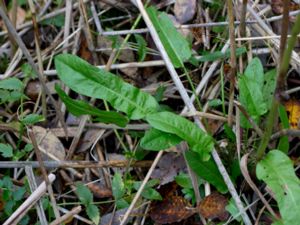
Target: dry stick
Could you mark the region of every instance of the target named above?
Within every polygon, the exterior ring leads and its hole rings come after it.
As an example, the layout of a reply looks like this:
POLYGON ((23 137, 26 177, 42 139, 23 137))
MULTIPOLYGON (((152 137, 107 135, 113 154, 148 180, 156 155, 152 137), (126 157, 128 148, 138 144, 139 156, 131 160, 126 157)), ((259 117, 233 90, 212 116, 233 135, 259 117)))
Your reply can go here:
MULTIPOLYGON (((196 112, 195 108, 186 91, 169 57, 166 52, 162 43, 146 11, 145 10, 141 0, 135 0, 146 24, 150 31, 150 33, 156 45, 160 52, 162 57, 166 64, 168 70, 171 76, 173 81, 178 89, 183 100, 185 104, 191 112, 196 112)), ((228 174, 216 150, 214 148, 212 151, 212 155, 225 182, 237 206, 246 225, 250 225, 252 224, 247 214, 246 213, 242 203, 228 174)), ((205 131, 204 127, 198 118, 194 116, 194 120, 197 125, 205 131)), ((125 221, 121 224, 121 225, 125 225, 125 221)))
POLYGON ((234 96, 235 78, 237 69, 236 56, 236 50, 235 35, 234 20, 233 5, 232 0, 227 0, 227 8, 229 20, 229 26, 230 46, 230 52, 231 50, 230 59, 230 64, 231 68, 230 75, 230 86, 229 97, 228 116, 228 125, 231 126, 233 121, 233 106, 234 96))
POLYGON ((249 185, 253 190, 259 197, 266 207, 270 213, 274 218, 279 219, 278 217, 271 207, 268 202, 264 197, 263 195, 256 186, 254 182, 252 180, 249 174, 247 166, 247 162, 249 154, 249 153, 245 155, 244 155, 241 160, 240 165, 241 171, 245 179, 249 185))
POLYGON ((72 210, 68 212, 58 219, 55 220, 48 225, 58 225, 69 219, 71 217, 75 217, 73 216, 80 213, 82 209, 81 206, 78 206, 72 209, 72 210))
MULTIPOLYGON (((43 64, 41 54, 40 46, 40 42, 39 40, 40 36, 37 22, 36 21, 36 11, 32 0, 28 0, 29 5, 32 16, 32 20, 34 29, 34 36, 35 46, 38 63, 38 67, 40 74, 43 74, 43 64)), ((44 89, 42 85, 42 113, 45 119, 46 117, 47 119, 47 112, 46 95, 44 89)), ((43 78, 42 78, 46 83, 44 76, 43 78)))
POLYGON ((270 140, 274 140, 278 138, 283 136, 298 137, 300 136, 300 130, 294 129, 285 129, 281 130, 273 134, 270 138, 270 140))
MULTIPOLYGON (((51 169, 58 168, 75 168, 79 169, 90 168, 100 168, 104 167, 109 168, 115 168, 113 167, 119 168, 126 167, 130 161, 126 160, 112 160, 110 161, 102 161, 98 162, 92 161, 43 161, 44 167, 47 168, 51 169)), ((33 168, 40 168, 39 162, 37 161, 1 161, 0 166, 0 168, 22 168, 26 166, 30 166, 33 168)), ((129 166, 134 167, 148 168, 152 165, 153 161, 149 160, 143 160, 145 161, 140 161, 132 162, 129 166)))
MULTIPOLYGON (((257 28, 257 30, 261 35, 265 35, 266 33, 273 36, 274 34, 272 30, 270 28, 254 10, 248 3, 247 8, 248 10, 253 17, 257 20, 258 24, 261 29, 259 31, 257 28), (263 33, 262 31, 263 29, 263 33)), ((298 54, 296 52, 292 51, 291 50, 291 56, 292 54, 291 60, 292 58, 291 64, 294 66, 292 67, 298 68, 299 66, 300 58, 298 54)), ((279 44, 278 40, 274 39, 269 40, 272 42, 275 47, 275 48, 279 49, 279 44)), ((293 48, 292 49, 293 51, 293 48)))
POLYGON ((48 178, 47 172, 44 165, 42 158, 42 155, 37 143, 36 139, 32 130, 30 128, 28 131, 28 134, 32 142, 32 144, 34 148, 37 159, 40 165, 40 169, 42 173, 43 178, 47 185, 47 187, 52 205, 53 209, 56 219, 60 218, 59 210, 58 210, 52 187, 50 182, 48 178))
POLYGON ((44 82, 43 76, 39 71, 35 64, 33 59, 29 52, 24 43, 12 25, 9 19, 3 10, 1 6, 0 8, 0 15, 2 18, 6 26, 8 31, 13 37, 16 43, 18 44, 33 70, 33 72, 37 74, 42 86, 49 97, 55 109, 59 119, 61 123, 62 124, 66 134, 67 134, 67 128, 64 120, 60 110, 56 102, 52 96, 50 91, 46 85, 45 80, 44 82))
POLYGON ((248 0, 243 0, 242 4, 242 8, 240 18, 241 23, 240 24, 240 33, 241 37, 245 37, 246 35, 246 18, 247 4, 248 0))
POLYGON ((163 153, 163 151, 159 151, 152 165, 149 169, 138 191, 135 195, 134 198, 131 203, 129 207, 124 215, 124 216, 121 222, 120 221, 120 225, 125 225, 130 214, 134 207, 142 192, 152 173, 160 159, 163 153))
MULTIPOLYGON (((25 172, 27 176, 29 185, 31 192, 34 192, 37 188, 37 186, 35 178, 32 167, 30 166, 26 166, 25 168, 25 172)), ((37 212, 41 225, 48 225, 48 224, 42 202, 40 199, 37 203, 36 208, 37 212)))
MULTIPOLYGON (((18 207, 14 212, 3 224, 4 225, 13 225, 18 223, 26 214, 35 203, 46 193, 47 187, 45 180, 44 182, 40 184, 38 188, 18 207)), ((53 174, 49 174, 48 179, 51 184, 55 179, 55 175, 53 174)))

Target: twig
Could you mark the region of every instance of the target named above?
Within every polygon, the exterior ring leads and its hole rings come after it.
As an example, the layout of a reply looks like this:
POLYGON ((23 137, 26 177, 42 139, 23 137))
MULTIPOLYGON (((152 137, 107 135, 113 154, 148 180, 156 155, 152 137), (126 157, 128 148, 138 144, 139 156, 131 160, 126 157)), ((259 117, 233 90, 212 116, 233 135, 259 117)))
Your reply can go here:
POLYGON ((48 225, 58 225, 69 219, 71 217, 75 217, 73 216, 80 213, 82 209, 81 206, 78 206, 74 208, 73 209, 62 216, 58 219, 55 220, 48 225))
POLYGON ((146 184, 150 178, 151 175, 156 166, 160 159, 163 153, 163 151, 160 151, 156 156, 156 157, 148 171, 147 174, 144 179, 139 189, 135 195, 133 200, 132 200, 130 205, 120 223, 120 225, 125 225, 130 214, 134 207, 142 192, 143 191, 146 184))
MULTIPOLYGON (((43 182, 42 182, 36 190, 24 201, 13 213, 3 224, 4 225, 10 225, 17 224, 26 214, 30 209, 32 207, 33 207, 36 202, 46 193, 47 187, 45 181, 43 182)), ((55 179, 55 175, 53 174, 49 174, 48 179, 51 184, 55 179)))
POLYGON ((240 18, 241 23, 240 24, 240 33, 241 37, 245 37, 246 35, 246 20, 247 4, 248 0, 243 0, 242 4, 242 8, 240 18))
POLYGON ((232 113, 233 115, 233 106, 234 96, 235 78, 237 69, 236 56, 236 48, 235 37, 234 20, 233 5, 232 0, 227 0, 227 8, 229 20, 229 26, 230 46, 230 64, 231 68, 229 80, 230 80, 229 100, 228 111, 228 125, 231 126, 232 124, 233 118, 232 113))
POLYGON ((284 129, 282 130, 281 130, 273 134, 270 138, 270 140, 274 140, 283 136, 287 136, 285 135, 292 137, 300 137, 300 130, 294 129, 284 129))
MULTIPOLYGON (((33 192, 37 189, 37 185, 35 179, 32 167, 30 166, 26 166, 25 168, 25 172, 27 176, 29 185, 31 192, 33 192)), ((48 224, 42 202, 40 199, 37 203, 36 208, 37 212, 41 225, 48 225, 48 224)))
POLYGON ((39 163, 40 169, 42 173, 43 178, 47 185, 47 187, 52 205, 52 206, 56 219, 60 218, 60 216, 59 212, 57 208, 56 200, 55 199, 53 190, 50 182, 48 178, 47 172, 44 165, 42 158, 42 155, 37 143, 36 139, 32 130, 30 128, 28 131, 28 134, 31 140, 35 151, 36 157, 39 163))
POLYGON ((249 154, 247 154, 242 157, 240 164, 241 171, 245 179, 249 185, 253 190, 259 197, 266 207, 270 213, 273 217, 279 219, 278 217, 262 194, 256 186, 254 182, 252 180, 249 174, 247 166, 247 162, 249 154))
POLYGON ((30 54, 24 43, 17 33, 13 26, 12 25, 9 19, 6 15, 1 6, 0 8, 0 15, 2 18, 10 34, 12 34, 12 35, 14 39, 21 49, 23 53, 27 59, 35 74, 36 73, 37 74, 40 81, 46 93, 49 97, 55 109, 59 119, 65 130, 65 131, 67 135, 67 130, 65 122, 63 118, 60 110, 56 102, 52 96, 50 91, 46 85, 46 83, 44 81, 43 76, 39 71, 35 64, 33 59, 30 54))
MULTIPOLYGON (((166 64, 166 66, 185 104, 191 112, 196 111, 194 106, 187 93, 180 79, 179 78, 177 73, 159 37, 145 9, 141 0, 136 0, 137 5, 141 14, 142 14, 144 20, 156 45, 160 52, 162 57, 166 64)), ((214 148, 212 151, 212 155, 217 165, 219 170, 223 177, 225 182, 226 183, 231 194, 239 210, 246 225, 250 225, 251 221, 246 213, 241 201, 229 176, 216 150, 214 148)), ((204 130, 205 130, 203 125, 197 117, 194 117, 194 120, 197 125, 204 130)), ((195 193, 198 188, 197 186, 196 190, 194 186, 195 193)))
MULTIPOLYGON (((129 161, 125 160, 113 160, 109 161, 102 161, 98 162, 92 161, 43 161, 44 167, 47 168, 51 169, 58 168, 76 168, 80 169, 85 168, 100 168, 104 167, 113 168, 113 167, 120 168, 128 166, 129 161)), ((40 165, 38 161, 1 161, 0 166, 0 168, 22 168, 26 166, 30 166, 33 168, 40 168, 40 165)), ((140 167, 149 168, 153 162, 154 161, 146 160, 144 161, 140 161, 132 162, 129 167, 140 167)))

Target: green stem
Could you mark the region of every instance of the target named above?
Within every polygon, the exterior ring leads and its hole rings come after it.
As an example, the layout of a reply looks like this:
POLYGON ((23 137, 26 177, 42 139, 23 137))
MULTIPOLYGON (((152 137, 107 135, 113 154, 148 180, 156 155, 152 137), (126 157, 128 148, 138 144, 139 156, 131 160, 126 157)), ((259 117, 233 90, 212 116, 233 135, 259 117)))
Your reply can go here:
POLYGON ((282 82, 285 82, 287 71, 289 67, 289 63, 291 58, 292 52, 297 41, 297 36, 300 32, 300 15, 298 15, 295 23, 292 30, 291 36, 288 41, 288 45, 285 51, 284 52, 282 60, 280 64, 277 80, 277 82, 275 94, 273 97, 271 108, 267 118, 267 125, 265 130, 264 135, 257 151, 257 159, 259 160, 263 157, 271 136, 273 126, 275 121, 277 117, 277 111, 279 106, 280 94, 281 96, 283 90, 281 90, 282 84, 282 82))

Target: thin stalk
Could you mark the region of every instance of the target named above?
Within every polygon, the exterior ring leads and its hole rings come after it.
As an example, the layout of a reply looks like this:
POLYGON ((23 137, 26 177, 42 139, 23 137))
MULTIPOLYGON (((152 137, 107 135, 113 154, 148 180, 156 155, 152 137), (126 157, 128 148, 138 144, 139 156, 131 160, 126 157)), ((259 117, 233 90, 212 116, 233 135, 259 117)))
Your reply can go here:
POLYGON ((242 4, 242 8, 240 18, 240 33, 241 37, 245 37, 246 35, 246 13, 248 0, 243 0, 242 4))
POLYGON ((233 121, 233 115, 232 117, 233 111, 234 91, 235 82, 236 70, 237 65, 236 62, 236 50, 235 35, 234 20, 233 5, 232 0, 227 0, 227 7, 229 22, 229 28, 230 44, 230 48, 231 52, 230 57, 230 63, 231 69, 230 78, 230 88, 229 97, 228 116, 228 125, 231 126, 233 121))
MULTIPOLYGON (((289 64, 291 57, 293 49, 297 41, 297 36, 300 32, 300 15, 298 15, 296 19, 296 21, 293 27, 290 39, 288 41, 288 45, 284 52, 280 65, 278 72, 276 89, 275 93, 273 97, 271 108, 267 119, 267 125, 265 130, 264 135, 257 151, 257 159, 260 160, 263 156, 265 152, 267 146, 271 137, 273 125, 274 125, 274 122, 277 117, 277 112, 279 105, 280 98, 281 98, 283 93, 281 87, 282 89, 282 84, 279 82, 285 82, 286 78, 287 71, 289 67, 289 64)), ((288 7, 288 5, 284 5, 284 7, 288 7)), ((284 27, 283 30, 285 29, 284 27)))

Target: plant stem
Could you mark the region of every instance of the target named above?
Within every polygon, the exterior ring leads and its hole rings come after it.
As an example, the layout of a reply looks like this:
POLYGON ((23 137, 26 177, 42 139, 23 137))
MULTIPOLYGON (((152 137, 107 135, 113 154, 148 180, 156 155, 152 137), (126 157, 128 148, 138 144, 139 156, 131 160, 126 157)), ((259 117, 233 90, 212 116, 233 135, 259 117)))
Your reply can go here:
POLYGON ((230 57, 230 64, 231 68, 230 77, 230 88, 229 97, 228 116, 228 125, 230 126, 232 125, 233 117, 232 118, 233 110, 234 90, 235 79, 236 73, 236 50, 235 35, 234 20, 233 7, 232 0, 227 0, 227 7, 229 22, 229 28, 230 44, 230 48, 231 52, 230 57))
MULTIPOLYGON (((259 147, 257 151, 257 160, 260 160, 263 156, 270 139, 274 122, 277 117, 277 111, 279 106, 279 102, 282 96, 283 91, 282 88, 283 88, 282 83, 285 83, 285 80, 291 57, 293 49, 295 45, 297 40, 297 36, 300 32, 300 15, 298 15, 296 19, 296 21, 293 27, 290 39, 288 41, 288 45, 283 54, 283 58, 282 58, 278 72, 276 89, 275 93, 273 97, 271 108, 267 119, 267 125, 262 139, 259 147)), ((288 5, 284 5, 284 7, 288 7, 288 5)), ((285 24, 284 21, 283 24, 285 24)))

